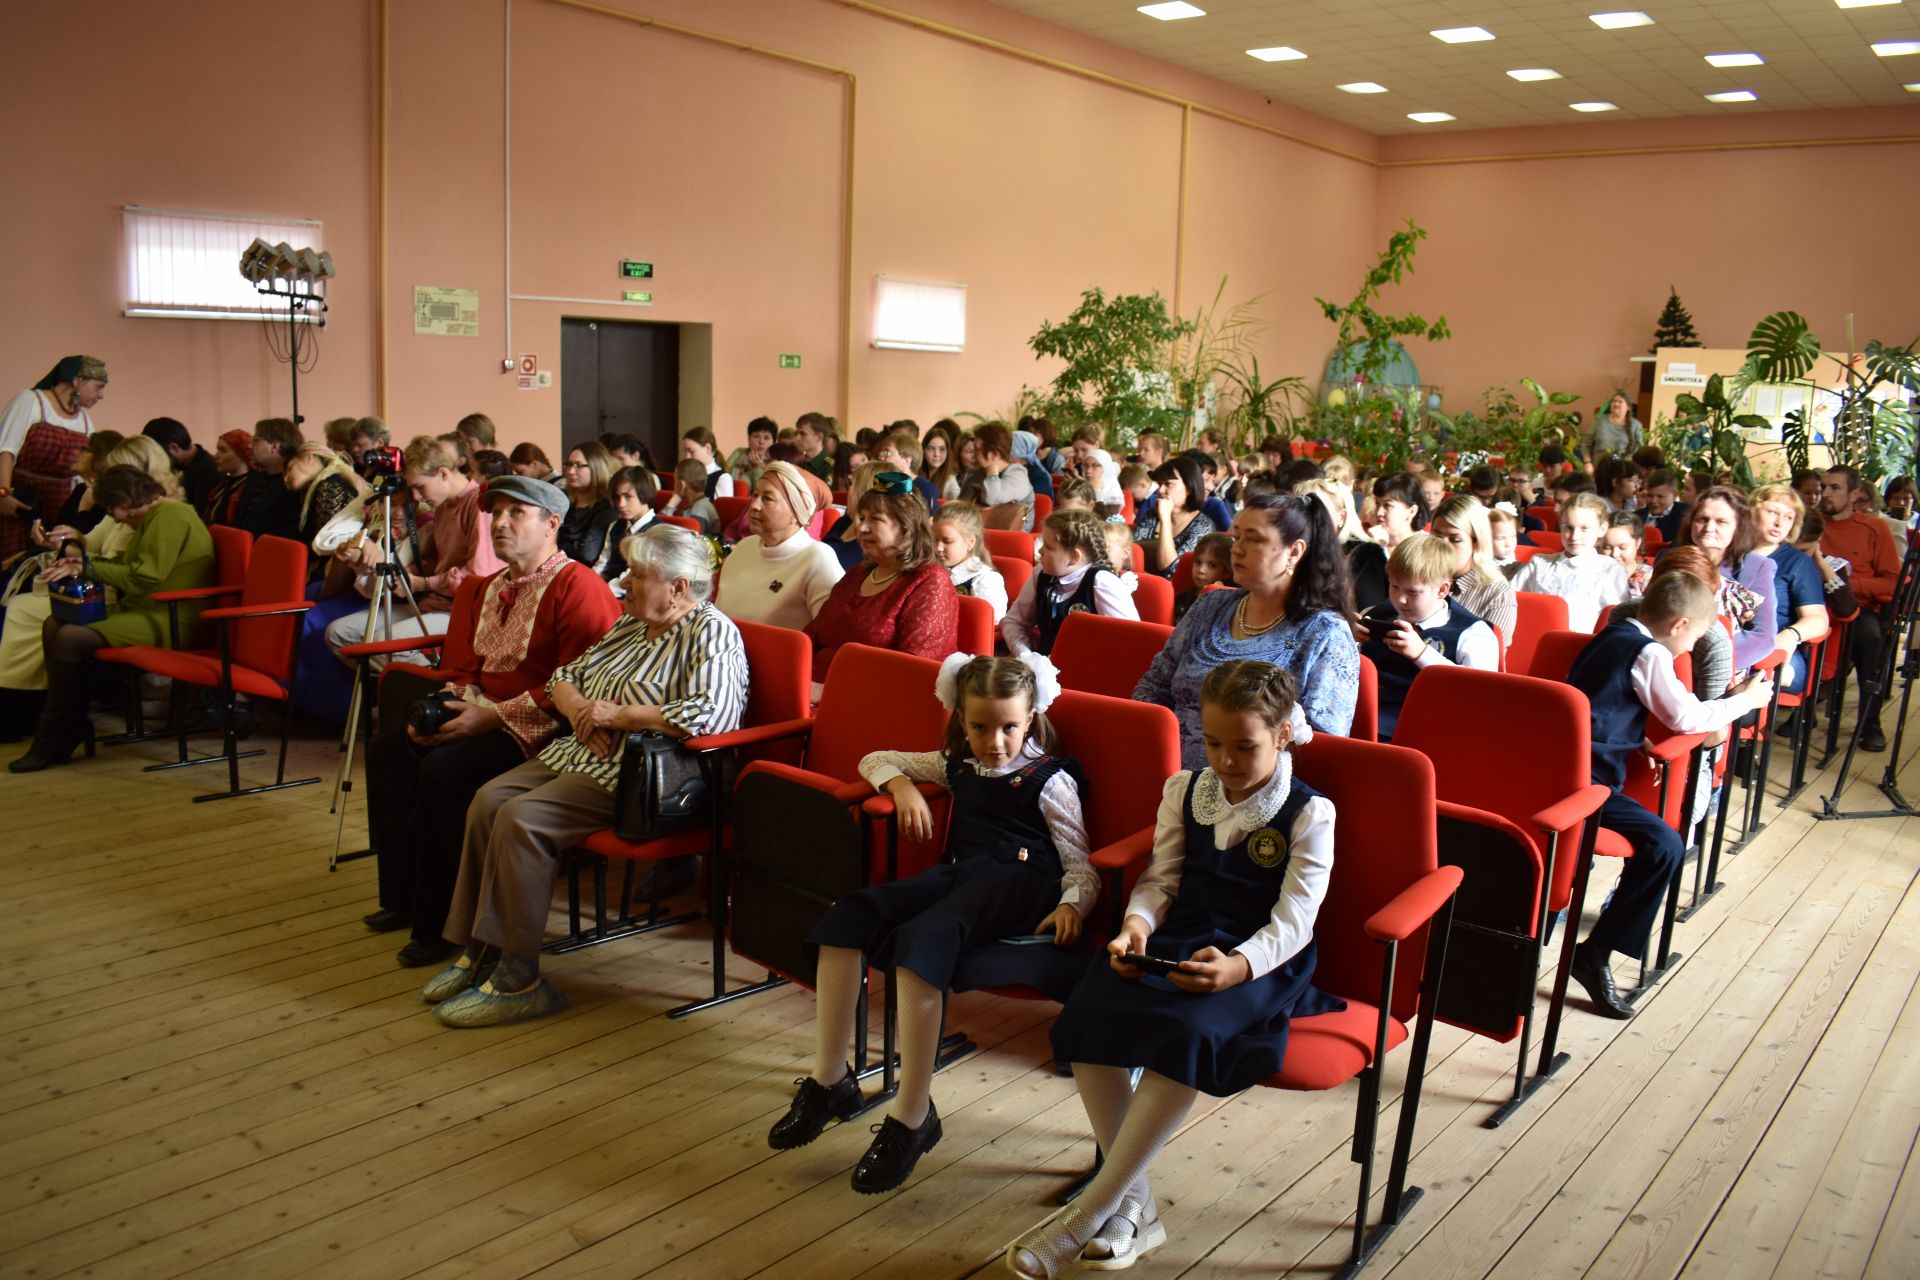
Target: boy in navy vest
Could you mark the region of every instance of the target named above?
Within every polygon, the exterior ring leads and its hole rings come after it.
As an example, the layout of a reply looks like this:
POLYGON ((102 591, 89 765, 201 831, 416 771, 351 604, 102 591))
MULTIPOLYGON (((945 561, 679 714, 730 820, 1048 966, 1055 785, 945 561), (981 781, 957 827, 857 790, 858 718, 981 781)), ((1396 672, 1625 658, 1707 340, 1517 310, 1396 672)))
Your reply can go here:
POLYGON ((1449 597, 1455 574, 1455 548, 1432 534, 1414 533, 1395 547, 1387 567, 1390 610, 1377 609, 1370 615, 1369 636, 1360 649, 1376 666, 1378 677, 1378 739, 1389 743, 1407 692, 1419 671, 1429 666, 1450 664, 1485 670, 1499 669, 1499 641, 1490 625, 1449 597), (1378 618, 1393 615, 1384 625, 1378 618))
POLYGON ((1633 1010, 1619 998, 1610 969, 1611 954, 1643 955, 1665 893, 1684 860, 1684 845, 1678 833, 1642 804, 1621 794, 1631 756, 1642 747, 1649 713, 1680 734, 1711 733, 1768 704, 1773 688, 1763 677, 1750 679, 1719 700, 1701 701, 1680 682, 1674 671, 1674 656, 1690 651, 1703 630, 1716 624, 1714 591, 1696 576, 1672 570, 1651 580, 1637 617, 1613 623, 1587 644, 1568 672, 1567 682, 1586 693, 1591 705, 1592 780, 1613 790, 1597 816, 1601 826, 1625 838, 1633 849, 1617 887, 1585 941, 1576 948, 1570 975, 1586 989, 1601 1015, 1625 1020, 1633 1010))

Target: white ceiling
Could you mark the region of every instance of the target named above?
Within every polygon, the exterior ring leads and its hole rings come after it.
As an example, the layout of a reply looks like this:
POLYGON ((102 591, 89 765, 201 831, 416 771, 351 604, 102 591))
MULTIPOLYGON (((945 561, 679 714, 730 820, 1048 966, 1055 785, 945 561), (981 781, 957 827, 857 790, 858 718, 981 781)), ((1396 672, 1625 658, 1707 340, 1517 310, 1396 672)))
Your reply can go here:
POLYGON ((1920 94, 1902 87, 1920 81, 1920 54, 1882 59, 1871 51, 1873 41, 1920 39, 1920 1, 1841 10, 1832 0, 1194 0, 1207 16, 1165 23, 1135 11, 1141 0, 994 0, 1004 7, 1167 61, 1377 134, 1777 110, 1920 104, 1920 94), (1588 14, 1635 8, 1655 18, 1652 26, 1609 31, 1592 24, 1588 14), (1446 45, 1428 31, 1475 25, 1494 32, 1494 41, 1446 45), (1704 62, 1704 54, 1753 51, 1767 60, 1764 66, 1717 69, 1704 62), (1249 57, 1245 50, 1279 45, 1296 47, 1307 59, 1268 64, 1249 57), (1524 84, 1507 77, 1507 69, 1539 67, 1558 69, 1561 79, 1524 84), (1705 93, 1751 89, 1758 101, 1726 105, 1706 102, 1705 93), (1354 96, 1334 86, 1355 81, 1377 81, 1388 93, 1354 96), (1453 123, 1416 125, 1408 112, 1443 111, 1458 117, 1453 123), (1582 115, 1570 102, 1611 100, 1617 111, 1582 115))

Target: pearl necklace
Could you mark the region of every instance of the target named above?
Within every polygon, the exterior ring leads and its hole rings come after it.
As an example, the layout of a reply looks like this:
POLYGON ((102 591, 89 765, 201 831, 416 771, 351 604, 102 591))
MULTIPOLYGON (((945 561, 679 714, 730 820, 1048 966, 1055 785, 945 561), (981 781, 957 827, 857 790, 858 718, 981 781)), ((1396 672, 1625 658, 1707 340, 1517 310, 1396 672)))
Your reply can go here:
POLYGON ((1286 620, 1284 610, 1263 626, 1255 628, 1247 622, 1247 606, 1252 596, 1243 596, 1236 609, 1235 626, 1242 634, 1243 638, 1250 639, 1266 634, 1286 620))

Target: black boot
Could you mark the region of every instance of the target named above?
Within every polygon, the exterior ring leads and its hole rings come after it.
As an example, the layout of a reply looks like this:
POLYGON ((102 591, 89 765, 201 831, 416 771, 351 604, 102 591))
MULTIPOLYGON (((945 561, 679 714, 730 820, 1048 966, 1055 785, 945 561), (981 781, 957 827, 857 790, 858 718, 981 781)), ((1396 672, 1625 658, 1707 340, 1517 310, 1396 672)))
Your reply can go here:
POLYGON ((57 661, 50 658, 47 662, 49 684, 38 729, 27 753, 9 764, 9 771, 17 774, 41 771, 50 766, 68 763, 75 749, 83 745, 90 759, 95 752, 93 724, 87 714, 88 666, 86 662, 57 661))

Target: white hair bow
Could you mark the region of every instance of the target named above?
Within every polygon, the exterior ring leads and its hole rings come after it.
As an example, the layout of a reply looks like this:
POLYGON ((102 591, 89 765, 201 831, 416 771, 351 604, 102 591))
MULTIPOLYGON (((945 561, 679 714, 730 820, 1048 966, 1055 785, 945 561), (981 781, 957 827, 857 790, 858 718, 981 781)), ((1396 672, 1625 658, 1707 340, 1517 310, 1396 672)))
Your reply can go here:
MULTIPOLYGON (((1061 691, 1058 671, 1046 656, 1031 651, 1014 659, 1029 669, 1035 682, 1034 711, 1043 713, 1055 700, 1061 691)), ((960 672, 975 660, 977 655, 955 652, 942 661, 935 685, 935 694, 942 706, 951 712, 958 710, 959 698, 958 684, 960 672)))

